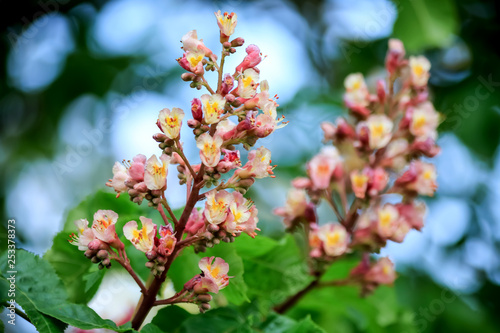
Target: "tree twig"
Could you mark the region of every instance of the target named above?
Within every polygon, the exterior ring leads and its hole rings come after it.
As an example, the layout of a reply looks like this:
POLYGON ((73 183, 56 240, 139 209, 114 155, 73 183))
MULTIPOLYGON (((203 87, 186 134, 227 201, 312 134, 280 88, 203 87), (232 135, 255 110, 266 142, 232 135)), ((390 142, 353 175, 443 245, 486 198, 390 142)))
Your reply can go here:
MULTIPOLYGON (((14 307, 14 310, 16 314, 28 322, 32 324, 33 324, 26 314, 22 311, 16 307, 14 307)), ((12 304, 8 302, 3 302, 2 305, 6 307, 6 308, 10 306, 12 304)))
POLYGON ((146 295, 148 291, 147 289, 141 280, 137 275, 130 265, 129 261, 128 260, 126 261, 122 259, 117 257, 112 259, 116 260, 122 267, 124 267, 131 276, 135 281, 140 288, 142 293, 146 295))

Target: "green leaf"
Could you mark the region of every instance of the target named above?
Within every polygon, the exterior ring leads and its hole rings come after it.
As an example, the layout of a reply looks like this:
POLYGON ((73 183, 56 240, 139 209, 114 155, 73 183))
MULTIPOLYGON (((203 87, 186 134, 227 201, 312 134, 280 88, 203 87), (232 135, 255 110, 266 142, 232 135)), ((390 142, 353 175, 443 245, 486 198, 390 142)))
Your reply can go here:
POLYGON ((455 2, 451 0, 442 0, 438 1, 432 0, 399 0, 394 2, 398 8, 398 16, 393 29, 393 37, 401 39, 404 43, 406 49, 412 52, 434 47, 441 47, 452 41, 457 32, 459 27, 455 2))
MULTIPOLYGON (((63 332, 66 325, 60 321, 44 314, 40 310, 39 306, 55 306, 66 302, 67 296, 63 285, 57 276, 50 264, 39 257, 22 249, 18 249, 16 255, 16 302, 21 306, 36 328, 40 333, 51 332, 63 332)), ((7 281, 8 273, 7 259, 3 257, 0 261, 1 280, 7 281)))
POLYGON ((165 332, 176 332, 181 325, 185 321, 193 315, 188 312, 182 308, 175 305, 171 305, 159 310, 155 317, 153 318, 152 323, 158 327, 165 332))
POLYGON ((143 333, 160 333, 167 332, 161 329, 157 326, 151 323, 149 323, 142 328, 140 332, 143 333))
POLYGON ((81 303, 86 303, 91 299, 97 288, 81 288, 86 285, 84 278, 87 275, 92 264, 77 247, 68 242, 69 237, 68 233, 63 231, 56 235, 54 238, 52 247, 45 254, 43 258, 49 262, 55 270, 59 277, 64 283, 68 296, 70 302, 81 303))
POLYGON ((233 277, 229 281, 228 286, 224 288, 221 292, 227 299, 230 303, 238 305, 250 301, 247 295, 248 288, 244 279, 244 266, 241 257, 237 254, 234 243, 222 243, 212 248, 208 249, 204 254, 200 254, 201 257, 208 257, 213 256, 223 258, 229 265, 229 270, 228 275, 233 277))
POLYGON ((4 324, 2 320, 0 320, 0 333, 4 333, 5 331, 5 329, 4 324))
POLYGON ((287 313, 290 317, 298 319, 308 315, 317 323, 324 328, 336 327, 336 332, 350 332, 354 331, 373 332, 399 332, 403 331, 414 332, 413 324, 408 320, 409 310, 400 306, 397 300, 395 291, 393 287, 382 286, 376 289, 373 295, 363 298, 359 297, 359 287, 344 286, 342 287, 328 287, 316 289, 307 294, 298 304, 287 313))
POLYGON ((95 294, 104 276, 105 271, 96 269, 96 270, 85 275, 84 275, 83 279, 85 283, 85 293, 88 293, 95 294))
POLYGON ((85 330, 89 330, 101 328, 112 330, 116 332, 132 332, 133 330, 129 328, 118 328, 114 322, 107 319, 103 319, 93 310, 86 305, 78 304, 67 304, 69 303, 50 307, 44 307, 40 310, 46 314, 56 318, 68 324, 85 330))
MULTIPOLYGON (((67 301, 68 295, 67 295, 63 284, 57 275, 54 269, 47 261, 42 258, 24 250, 18 249, 16 259, 17 259, 16 266, 17 271, 16 278, 16 301, 24 310, 37 329, 40 333, 51 332, 63 332, 67 324, 83 329, 90 329, 103 328, 119 332, 128 332, 132 329, 126 328, 118 328, 115 323, 109 320, 104 320, 86 305, 69 303, 67 301)), ((0 269, 2 272, 0 279, 7 281, 4 272, 6 272, 7 264, 6 259, 0 260, 0 269)))
MULTIPOLYGON (((249 295, 259 297, 266 301, 276 304, 282 301, 288 296, 296 292, 309 283, 311 279, 308 274, 308 270, 303 256, 298 249, 295 243, 293 236, 288 235, 279 242, 275 242, 273 247, 269 246, 267 251, 263 254, 253 256, 251 252, 245 253, 241 251, 245 272, 244 279, 248 287, 248 291, 249 295)), ((239 251, 237 244, 236 245, 237 252, 239 251)))
POLYGON ((247 332, 253 332, 253 331, 242 315, 236 310, 232 308, 220 308, 209 311, 205 314, 201 314, 188 318, 181 326, 180 332, 185 333, 198 333, 229 332, 236 332, 240 333, 247 332))
POLYGON ((310 316, 307 316, 307 317, 296 324, 288 330, 287 331, 287 332, 294 333, 322 333, 326 332, 322 329, 311 320, 310 316))
POLYGON ((178 291, 182 289, 185 283, 197 274, 199 274, 200 270, 198 266, 198 263, 200 259, 200 256, 194 253, 193 249, 190 247, 184 249, 180 255, 174 260, 169 270, 167 275, 169 279, 173 282, 175 290, 178 291))
POLYGON ((242 234, 242 235, 238 237, 233 245, 235 247, 238 254, 243 257, 255 257, 263 255, 271 250, 279 244, 277 241, 268 237, 259 235, 254 238, 252 238, 246 234, 242 234))

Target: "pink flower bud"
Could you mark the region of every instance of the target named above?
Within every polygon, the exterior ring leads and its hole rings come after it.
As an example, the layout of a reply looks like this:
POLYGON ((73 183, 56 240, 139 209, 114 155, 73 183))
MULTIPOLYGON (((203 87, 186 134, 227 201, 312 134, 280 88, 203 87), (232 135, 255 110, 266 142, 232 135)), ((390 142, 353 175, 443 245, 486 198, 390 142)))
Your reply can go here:
POLYGON ((322 122, 321 125, 321 127, 324 133, 324 141, 333 141, 335 138, 335 134, 336 136, 337 129, 335 125, 329 122, 322 122))
POLYGON ((376 84, 377 90, 377 95, 379 103, 383 104, 385 101, 386 92, 385 83, 383 80, 378 80, 376 84))
POLYGON ((196 77, 196 75, 191 73, 184 73, 181 75, 181 79, 186 82, 193 81, 196 77))
POLYGON ((196 234, 204 227, 205 223, 203 216, 199 210, 195 208, 194 207, 190 215, 186 224, 185 231, 189 233, 190 235, 194 235, 196 234))
POLYGON ((413 202, 409 204, 400 204, 396 205, 397 208, 402 218, 406 220, 411 227, 417 230, 421 230, 424 225, 424 218, 426 211, 426 207, 425 203, 421 202, 413 202))
POLYGON ((326 189, 329 187, 337 167, 341 164, 341 158, 336 148, 332 146, 323 147, 320 153, 313 158, 308 164, 308 173, 310 177, 315 188, 320 189, 326 189))
MULTIPOLYGON (((224 78, 222 82, 221 89, 221 95, 224 96, 230 92, 234 85, 234 78, 229 74, 225 74, 224 78)), ((232 101, 227 100, 230 102, 232 101)))
POLYGON ((306 189, 311 187, 312 185, 312 183, 310 179, 305 177, 299 177, 292 180, 292 186, 298 189, 306 189))
POLYGON ((405 54, 404 44, 398 39, 389 39, 389 48, 387 53, 385 62, 386 68, 390 75, 394 74, 401 66, 405 64, 404 58, 405 54))
POLYGON ((141 182, 144 180, 144 176, 146 160, 146 156, 141 154, 137 154, 133 159, 133 161, 129 169, 129 173, 131 178, 135 181, 137 182, 141 182))
POLYGON ((379 284, 383 284, 390 285, 395 281, 396 275, 394 268, 394 264, 386 257, 380 259, 377 263, 370 268, 370 270, 366 273, 365 278, 367 281, 374 282, 379 284))
POLYGON ((237 38, 236 38, 230 42, 232 47, 239 47, 243 45, 244 43, 244 39, 240 37, 239 37, 237 38))
POLYGON ((416 140, 411 144, 410 149, 415 152, 420 153, 428 157, 433 157, 437 155, 440 151, 440 147, 437 146, 435 142, 432 138, 428 138, 424 140, 416 140))
POLYGON ((236 68, 236 73, 243 73, 246 69, 253 68, 258 65, 261 61, 260 50, 257 46, 252 44, 247 47, 245 51, 246 51, 247 55, 242 62, 236 68))
POLYGON ((194 98, 191 103, 191 110, 193 118, 194 119, 200 122, 202 121, 203 117, 202 104, 200 99, 196 98, 194 98))

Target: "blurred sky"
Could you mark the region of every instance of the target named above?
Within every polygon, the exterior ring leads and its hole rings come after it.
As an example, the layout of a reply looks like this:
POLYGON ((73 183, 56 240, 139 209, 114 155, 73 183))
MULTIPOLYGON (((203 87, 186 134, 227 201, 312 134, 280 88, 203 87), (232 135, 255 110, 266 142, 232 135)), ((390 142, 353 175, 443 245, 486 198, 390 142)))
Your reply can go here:
MULTIPOLYGON (((280 177, 279 166, 290 167, 311 157, 321 146, 320 122, 333 119, 342 112, 339 105, 309 104, 307 99, 296 98, 305 91, 331 91, 330 82, 312 62, 311 48, 304 47, 313 41, 324 59, 346 60, 338 46, 343 40, 372 41, 390 37, 397 17, 396 4, 385 0, 342 1, 338 0, 327 1, 321 11, 324 33, 316 35, 315 29, 295 7, 284 1, 248 2, 235 0, 210 2, 192 1, 181 2, 152 0, 139 1, 119 0, 107 2, 99 9, 89 3, 80 3, 67 14, 55 12, 41 17, 23 32, 16 47, 9 50, 7 60, 7 86, 24 94, 36 94, 51 86, 65 68, 68 57, 77 51, 78 38, 84 38, 87 52, 96 59, 137 58, 115 76, 109 91, 101 96, 91 93, 81 94, 64 107, 64 113, 56 132, 55 156, 27 158, 6 182, 6 214, 18 221, 18 229, 25 237, 23 247, 41 254, 50 246, 53 235, 61 228, 66 212, 94 191, 104 188, 104 184, 111 175, 112 162, 131 158, 139 153, 149 155, 160 152, 151 136, 158 131, 155 123, 159 110, 166 107, 180 107, 188 111, 191 99, 202 94, 180 80, 176 58, 182 55, 179 41, 183 34, 195 28, 208 47, 218 47, 218 32, 213 12, 219 9, 238 12, 238 24, 235 36, 243 36, 247 44, 257 44, 266 58, 260 66, 261 78, 269 80, 271 95, 278 94, 289 125, 260 142, 273 151, 273 161, 279 165, 276 180, 265 180, 256 184, 257 203, 266 225, 261 227, 264 232, 273 233, 280 229, 279 220, 271 216, 271 209, 284 203, 290 179, 286 175, 280 177), (84 18, 90 25, 89 30, 80 26, 75 17, 84 18), (111 121, 110 130, 101 126, 103 121, 111 121), (133 77, 143 77, 131 85, 128 80, 133 77)), ((441 136, 442 154, 436 158, 440 187, 436 198, 430 201, 427 225, 421 233, 412 231, 403 244, 391 244, 382 252, 393 258, 401 269, 410 266, 426 271, 440 284, 470 292, 480 287, 479 270, 486 273, 489 280, 500 284, 500 263, 496 245, 500 240, 500 225, 496 221, 500 213, 500 156, 497 152, 491 165, 481 161, 450 131, 441 136), (471 231, 475 237, 468 237, 462 250, 450 253, 449 249, 471 231), (478 186, 485 186, 480 204, 472 200, 478 186), (473 215, 480 225, 471 225, 473 215)), ((432 56, 430 60, 443 59, 446 64, 470 62, 470 49, 453 35, 449 37, 455 41, 441 48, 440 59, 432 56)), ((27 123, 37 121, 20 106, 19 111, 10 114, 4 136, 12 138, 27 123)), ((174 207, 182 206, 184 195, 172 168, 168 179, 169 187, 168 198, 174 207)), ((182 132, 188 157, 196 159, 197 152, 188 128, 184 127, 182 132)), ((14 108, 22 102, 13 94, 8 94, 0 102, 5 107, 14 108)), ((241 49, 226 62, 226 68, 234 68, 245 55, 241 49)), ((10 142, 2 141, 0 160, 6 166, 10 142)), ((438 72, 433 82, 436 86, 448 82, 448 76, 438 72)), ((85 73, 73 78, 72 86, 85 80, 85 73)), ((367 75, 377 76, 381 73, 374 66, 367 75)), ((338 85, 332 88, 339 94, 342 87, 338 85)), ((467 70, 459 75, 467 76, 467 70)))

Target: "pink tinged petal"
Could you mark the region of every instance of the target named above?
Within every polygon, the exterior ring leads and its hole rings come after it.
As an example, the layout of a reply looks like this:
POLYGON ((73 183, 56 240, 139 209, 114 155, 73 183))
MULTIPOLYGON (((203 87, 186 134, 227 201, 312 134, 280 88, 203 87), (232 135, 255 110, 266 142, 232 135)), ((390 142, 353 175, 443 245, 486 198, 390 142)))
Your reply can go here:
POLYGON ((129 177, 128 171, 127 170, 125 166, 118 162, 115 162, 115 163, 112 170, 113 172, 113 178, 105 185, 111 187, 119 194, 128 190, 128 188, 125 184, 125 182, 129 177))
POLYGON ((429 72, 431 65, 428 59, 423 56, 419 56, 415 57, 411 56, 409 59, 409 64, 412 84, 417 88, 421 87, 426 86, 429 78, 429 72))
POLYGON ((209 133, 204 133, 198 137, 197 142, 197 146, 200 150, 200 157, 203 163, 204 164, 209 167, 215 167, 218 163, 221 156, 221 152, 220 148, 223 142, 222 138, 216 134, 212 137, 209 133))
POLYGON ((345 253, 347 249, 349 242, 349 236, 346 230, 343 226, 339 224, 331 223, 324 225, 319 229, 318 236, 322 243, 323 249, 327 255, 332 257, 339 256, 345 253))
POLYGON ((321 150, 320 154, 316 155, 308 164, 308 172, 312 182, 315 187, 319 189, 325 189, 329 187, 336 168, 340 165, 342 160, 336 148, 332 146, 333 147, 325 147, 321 150))
POLYGON ((261 61, 262 59, 260 54, 260 50, 257 46, 252 44, 247 47, 245 51, 246 51, 247 55, 242 62, 236 68, 236 73, 241 73, 245 71, 246 69, 253 68, 258 65, 261 61))
POLYGON ((210 224, 219 224, 225 221, 228 214, 228 209, 234 197, 227 191, 223 190, 216 193, 214 192, 209 192, 205 205, 204 214, 205 217, 210 224))
POLYGON ((357 198, 363 199, 365 198, 365 194, 368 186, 368 176, 362 172, 356 170, 351 172, 350 177, 353 192, 357 198))
POLYGON ((228 37, 232 35, 236 26, 237 22, 237 15, 234 13, 229 13, 225 12, 222 15, 220 9, 219 11, 215 13, 218 25, 221 33, 226 36, 228 37))
POLYGON ((217 94, 211 95, 205 94, 200 97, 203 108, 204 118, 206 123, 209 124, 217 123, 220 117, 224 112, 224 108, 227 101, 221 95, 217 94))
POLYGON ((380 259, 376 264, 372 266, 366 274, 365 279, 369 281, 375 282, 381 284, 387 284, 389 285, 393 283, 396 277, 396 273, 394 268, 394 264, 386 257, 380 259))
POLYGON ((161 163, 157 159, 156 155, 151 156, 148 160, 146 164, 146 170, 144 178, 145 183, 150 190, 160 190, 166 188, 166 179, 168 172, 168 167, 171 158, 164 154, 160 157, 161 163))
POLYGON ((217 293, 219 292, 219 287, 216 282, 212 278, 208 277, 202 277, 199 283, 200 283, 200 287, 208 292, 217 293))
POLYGON ((173 108, 171 112, 168 108, 165 108, 160 111, 158 120, 160 124, 162 130, 165 135, 170 139, 175 139, 179 137, 182 121, 185 115, 182 109, 178 108, 173 108))
POLYGON ((369 145, 371 149, 378 149, 386 146, 389 142, 392 136, 393 123, 391 119, 384 115, 372 115, 368 117, 365 123, 368 129, 369 141, 369 145))
POLYGON ((399 215, 398 209, 394 205, 390 204, 386 204, 386 205, 378 210, 377 215, 377 230, 379 235, 383 238, 389 238, 394 235, 400 224, 399 215))

